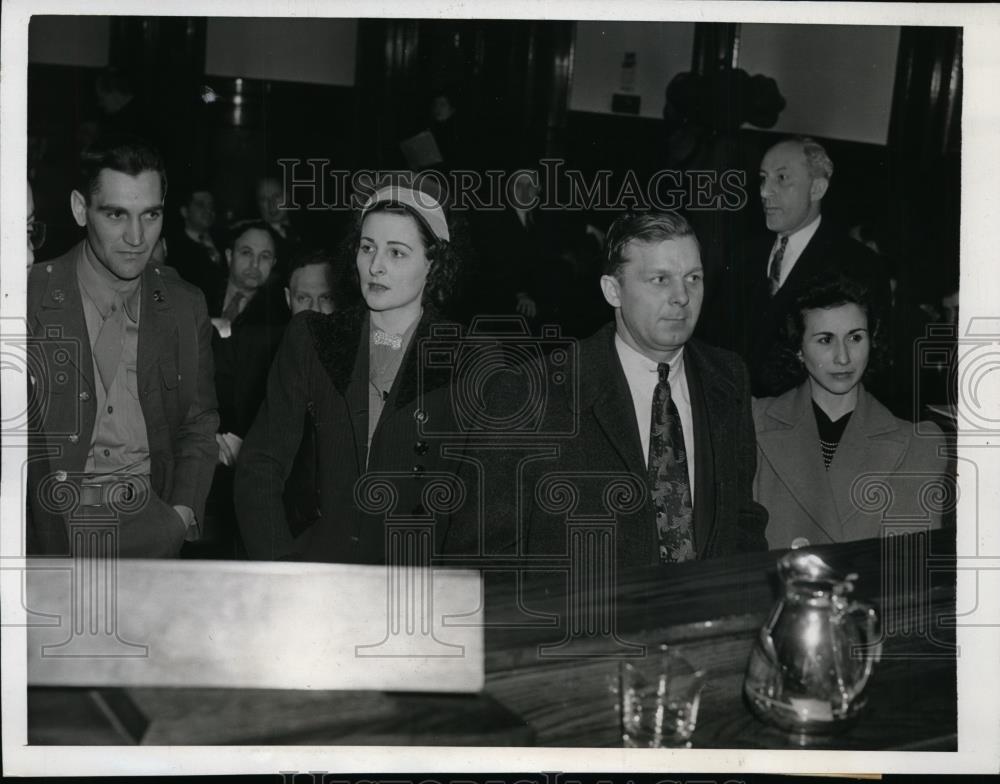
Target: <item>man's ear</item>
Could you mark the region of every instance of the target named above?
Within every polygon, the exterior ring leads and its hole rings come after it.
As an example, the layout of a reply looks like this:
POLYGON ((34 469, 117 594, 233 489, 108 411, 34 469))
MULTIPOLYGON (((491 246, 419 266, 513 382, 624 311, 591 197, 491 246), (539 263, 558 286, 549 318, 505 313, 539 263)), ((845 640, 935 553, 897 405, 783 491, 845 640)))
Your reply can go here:
POLYGON ((179 209, 179 213, 184 221, 186 221, 188 217, 189 212, 187 206, 181 206, 179 209))
POLYGON ((810 200, 814 202, 821 200, 825 195, 829 186, 829 180, 824 177, 818 177, 813 179, 810 188, 810 200))
POLYGON ((232 262, 232 253, 231 249, 225 249, 225 256, 228 268, 231 268, 232 262))
POLYGON ((287 306, 290 308, 291 307, 290 300, 290 291, 288 287, 284 287, 284 292, 287 306))
POLYGON ((84 228, 87 224, 87 217, 86 212, 87 206, 85 197, 77 190, 73 190, 70 197, 71 205, 71 210, 77 225, 84 228))
POLYGON ((614 275, 603 275, 601 278, 601 287, 605 299, 613 308, 617 308, 621 307, 620 283, 614 275))

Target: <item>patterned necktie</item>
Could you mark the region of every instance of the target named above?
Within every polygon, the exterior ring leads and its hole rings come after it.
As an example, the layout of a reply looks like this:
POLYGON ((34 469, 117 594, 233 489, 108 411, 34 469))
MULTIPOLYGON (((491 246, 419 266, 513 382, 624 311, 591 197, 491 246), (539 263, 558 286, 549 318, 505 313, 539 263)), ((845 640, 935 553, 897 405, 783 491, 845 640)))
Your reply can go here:
POLYGON ((245 298, 245 296, 240 292, 235 292, 232 297, 229 303, 225 308, 223 312, 222 317, 233 323, 240 313, 240 306, 245 298))
POLYGON ((781 268, 788 241, 788 236, 784 235, 780 239, 778 248, 774 255, 769 276, 770 288, 770 292, 772 296, 777 292, 780 286, 781 268))
POLYGON ((125 333, 124 324, 124 304, 121 296, 116 296, 110 310, 104 320, 93 349, 99 375, 106 392, 110 391, 111 386, 117 373, 123 350, 125 333))
POLYGON ((651 434, 649 448, 649 475, 659 540, 660 563, 668 563, 694 559, 696 555, 693 544, 693 509, 682 426, 677 408, 671 397, 668 380, 669 366, 666 362, 658 365, 659 381, 654 391, 651 419, 651 434))

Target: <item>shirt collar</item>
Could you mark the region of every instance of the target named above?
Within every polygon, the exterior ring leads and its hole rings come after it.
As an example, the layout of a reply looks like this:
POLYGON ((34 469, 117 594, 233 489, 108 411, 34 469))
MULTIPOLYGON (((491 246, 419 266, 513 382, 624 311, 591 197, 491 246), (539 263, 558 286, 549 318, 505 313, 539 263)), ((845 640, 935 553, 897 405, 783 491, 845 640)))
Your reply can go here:
POLYGON ((77 276, 82 291, 91 301, 98 310, 102 318, 106 318, 117 297, 121 296, 124 301, 126 312, 133 321, 138 321, 139 294, 141 287, 141 275, 131 281, 123 281, 113 277, 110 273, 98 271, 87 257, 86 243, 84 243, 78 256, 76 268, 77 276))
POLYGON ((204 236, 210 239, 208 232, 200 233, 189 228, 185 226, 185 234, 191 239, 199 244, 203 244, 203 241, 202 237, 204 236))
MULTIPOLYGON (((788 235, 788 241, 785 253, 786 258, 792 256, 796 257, 806 246, 815 234, 819 227, 821 219, 821 215, 817 215, 815 219, 809 223, 788 235)), ((781 241, 781 236, 777 236, 775 240, 775 249, 781 241)))
MULTIPOLYGON (((627 378, 641 379, 646 374, 658 375, 658 363, 643 355, 632 347, 616 332, 615 337, 615 346, 627 378)), ((669 367, 668 382, 673 383, 683 367, 683 346, 668 363, 669 367)))

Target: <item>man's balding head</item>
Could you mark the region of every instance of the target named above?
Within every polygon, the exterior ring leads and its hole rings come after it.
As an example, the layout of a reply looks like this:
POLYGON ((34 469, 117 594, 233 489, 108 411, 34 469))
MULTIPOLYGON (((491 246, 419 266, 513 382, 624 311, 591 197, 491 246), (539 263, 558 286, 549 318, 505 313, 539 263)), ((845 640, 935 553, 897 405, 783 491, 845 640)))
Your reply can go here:
POLYGON ((820 215, 821 201, 827 190, 833 173, 833 164, 821 145, 808 138, 792 138, 777 143, 766 152, 761 162, 759 179, 761 199, 768 229, 782 235, 789 235, 809 224, 820 215))

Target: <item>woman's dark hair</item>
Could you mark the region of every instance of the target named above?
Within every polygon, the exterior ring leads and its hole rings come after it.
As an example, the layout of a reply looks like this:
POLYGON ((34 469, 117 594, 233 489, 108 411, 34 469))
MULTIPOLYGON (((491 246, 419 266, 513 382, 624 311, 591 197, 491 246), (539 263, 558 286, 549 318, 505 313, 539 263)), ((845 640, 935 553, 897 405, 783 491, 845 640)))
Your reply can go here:
POLYGON ((794 300, 789 309, 782 329, 781 346, 768 373, 783 388, 790 388, 803 382, 808 374, 799 358, 805 331, 805 313, 812 310, 829 309, 851 304, 857 305, 867 316, 870 348, 868 365, 862 380, 883 372, 887 361, 887 347, 882 339, 882 319, 874 305, 870 288, 858 280, 841 275, 816 277, 804 291, 794 300))
MULTIPOLYGON (((426 256, 431 265, 428 272, 422 298, 422 305, 446 313, 459 282, 462 271, 464 255, 461 251, 461 240, 453 234, 451 241, 441 239, 434 234, 424 219, 415 211, 405 205, 393 202, 378 203, 362 214, 358 212, 354 227, 346 244, 355 259, 360 246, 362 224, 367 215, 380 212, 411 217, 417 225, 424 247, 426 256)), ((360 287, 356 264, 351 263, 356 288, 360 287)), ((454 222, 449 219, 449 234, 455 231, 454 222)))

